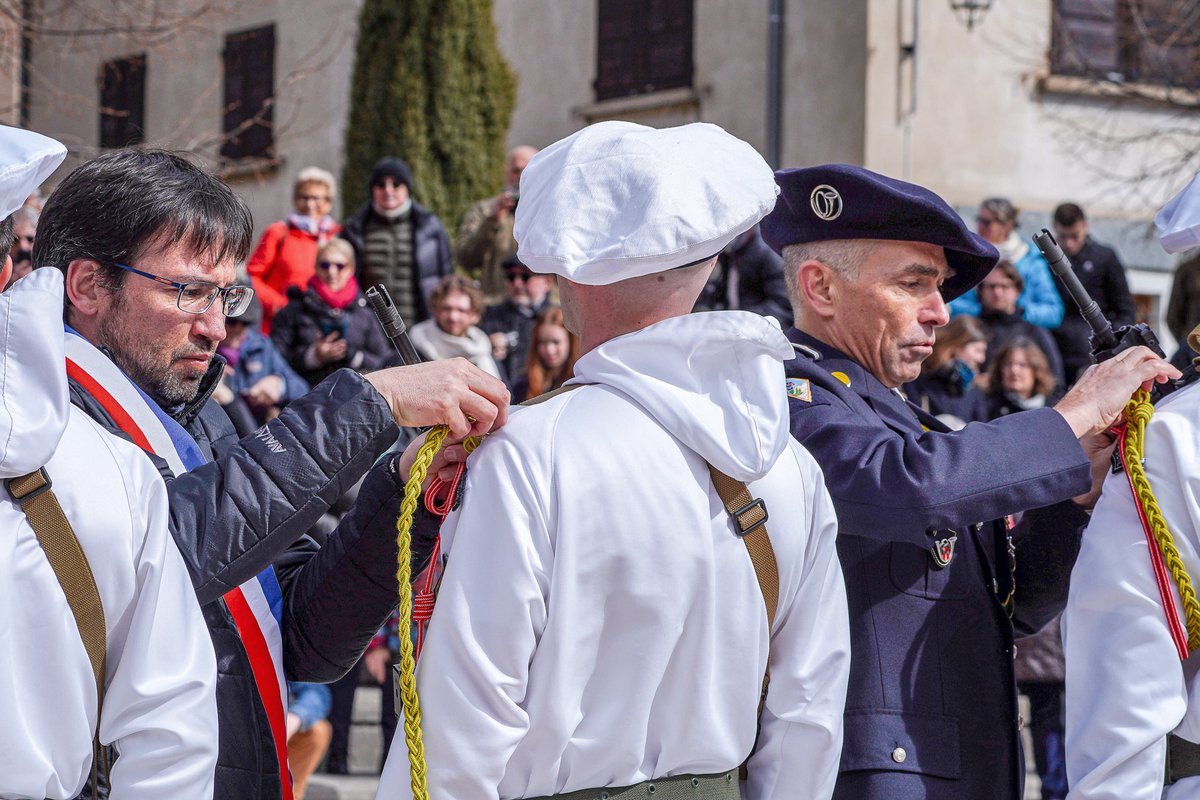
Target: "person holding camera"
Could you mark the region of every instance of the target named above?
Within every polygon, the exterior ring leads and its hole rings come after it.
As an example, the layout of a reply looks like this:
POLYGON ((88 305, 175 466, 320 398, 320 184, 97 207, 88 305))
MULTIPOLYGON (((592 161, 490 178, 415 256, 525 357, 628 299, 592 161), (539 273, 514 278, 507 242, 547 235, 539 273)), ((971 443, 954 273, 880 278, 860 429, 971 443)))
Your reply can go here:
POLYGON ((530 338, 537 316, 553 305, 550 296, 554 276, 534 273, 513 254, 503 262, 502 267, 505 279, 507 296, 505 300, 487 307, 479 326, 490 337, 493 357, 501 369, 502 377, 511 389, 525 371, 527 353, 530 347, 530 338))
POLYGON ((371 311, 356 278, 356 263, 352 246, 345 239, 333 239, 318 249, 314 274, 305 288, 290 287, 288 291, 289 302, 274 319, 271 338, 293 369, 313 386, 343 366, 365 373, 398 363, 398 359, 371 311))
POLYGON ((513 236, 514 214, 519 198, 519 183, 522 172, 529 161, 538 151, 533 147, 525 145, 512 149, 506 156, 504 171, 504 189, 499 195, 478 201, 469 208, 460 227, 456 244, 456 261, 467 275, 481 284, 487 303, 494 303, 505 297, 505 281, 504 262, 516 253, 517 244, 513 236))

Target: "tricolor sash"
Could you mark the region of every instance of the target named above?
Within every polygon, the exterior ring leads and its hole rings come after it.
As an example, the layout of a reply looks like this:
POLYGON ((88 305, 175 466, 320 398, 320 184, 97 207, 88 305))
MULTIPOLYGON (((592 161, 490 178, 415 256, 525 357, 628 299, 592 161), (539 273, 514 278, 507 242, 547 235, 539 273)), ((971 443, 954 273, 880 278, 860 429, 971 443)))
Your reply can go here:
MULTIPOLYGON (((68 326, 66 332, 66 365, 68 376, 86 390, 112 418, 120 429, 144 450, 165 460, 175 475, 180 475, 205 463, 204 455, 190 434, 135 384, 103 353, 68 326)), ((273 567, 268 567, 254 578, 227 592, 222 599, 233 619, 249 661, 257 689, 269 722, 278 760, 284 800, 292 799, 291 779, 287 764, 286 727, 287 689, 282 667, 282 593, 273 567)))

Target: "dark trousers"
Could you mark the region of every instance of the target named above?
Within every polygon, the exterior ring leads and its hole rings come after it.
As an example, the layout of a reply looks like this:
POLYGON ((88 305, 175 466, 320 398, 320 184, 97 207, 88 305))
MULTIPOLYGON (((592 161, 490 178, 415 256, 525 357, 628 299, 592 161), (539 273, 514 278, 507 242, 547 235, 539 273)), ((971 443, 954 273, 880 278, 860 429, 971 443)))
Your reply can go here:
MULTIPOLYGON (((329 751, 330 760, 345 762, 348 755, 349 735, 353 714, 353 704, 354 694, 359 685, 362 665, 361 659, 340 679, 330 685, 332 696, 332 704, 329 720, 333 728, 329 751)), ((381 716, 380 722, 383 736, 383 754, 385 758, 396 730, 398 720, 396 715, 391 680, 380 687, 383 693, 381 716)))
POLYGON ((1042 786, 1041 793, 1043 800, 1061 800, 1066 797, 1068 789, 1065 762, 1064 683, 1026 682, 1019 685, 1020 691, 1029 697, 1031 709, 1030 729, 1036 763, 1042 786))

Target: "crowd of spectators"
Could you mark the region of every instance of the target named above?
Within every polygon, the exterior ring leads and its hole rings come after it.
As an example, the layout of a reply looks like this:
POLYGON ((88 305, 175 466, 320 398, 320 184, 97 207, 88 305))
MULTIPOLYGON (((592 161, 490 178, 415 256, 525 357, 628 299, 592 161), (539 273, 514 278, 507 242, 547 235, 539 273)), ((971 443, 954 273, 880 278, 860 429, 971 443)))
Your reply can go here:
MULTIPOLYGON (((552 276, 535 274, 518 259, 512 231, 521 171, 537 150, 518 146, 506 157, 502 192, 471 205, 458 231, 453 252, 442 221, 414 200, 414 181, 408 165, 396 158, 381 158, 370 176, 371 199, 338 224, 329 214, 336 196, 333 176, 311 166, 298 173, 293 192, 294 213, 269 226, 246 267, 263 308, 230 322, 221 350, 229 366, 221 400, 242 432, 277 414, 280 407, 343 366, 367 372, 397 363, 397 356, 369 310, 363 286, 382 283, 389 291, 421 356, 429 360, 462 357, 506 382, 515 404, 556 389, 571 377, 580 348, 578 338, 567 329, 552 276)), ((1028 235, 1019 232, 1020 211, 1008 199, 994 196, 981 202, 975 221, 978 233, 1001 250, 1002 261, 977 288, 951 303, 952 321, 942 329, 918 379, 904 388, 907 397, 954 428, 1023 410, 1053 405, 1091 360, 1088 327, 1028 235)), ((716 268, 695 310, 739 309, 775 318, 785 328, 792 323, 782 260, 764 242, 756 226, 721 251, 716 268)), ((1091 237, 1083 209, 1066 202, 1054 211, 1055 233, 1085 288, 1114 326, 1133 322, 1134 305, 1116 252, 1091 237)), ((383 731, 386 745, 396 727, 387 684, 398 646, 395 619, 354 669, 333 687, 330 720, 317 728, 330 773, 348 770, 349 729, 354 690, 363 682, 384 688, 383 731)), ((1034 701, 1035 750, 1047 797, 1056 796, 1061 779, 1061 680, 1054 681, 1057 643, 1041 637, 1026 658, 1051 664, 1049 679, 1027 689, 1034 701)), ((1179 340, 1200 318, 1200 259, 1179 269, 1167 319, 1179 340)), ((31 246, 36 210, 19 218, 14 261, 31 246), (27 220, 30 241, 26 243, 21 225, 27 220)))

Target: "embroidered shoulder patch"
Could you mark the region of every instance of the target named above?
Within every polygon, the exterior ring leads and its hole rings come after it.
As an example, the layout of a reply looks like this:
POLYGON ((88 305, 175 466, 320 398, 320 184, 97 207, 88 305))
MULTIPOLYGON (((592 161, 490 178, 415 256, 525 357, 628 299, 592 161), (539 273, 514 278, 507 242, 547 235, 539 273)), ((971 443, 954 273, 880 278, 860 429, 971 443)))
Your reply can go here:
POLYGON ((803 379, 787 378, 785 382, 788 396, 794 398, 807 402, 812 402, 812 397, 810 383, 808 379, 803 379))

